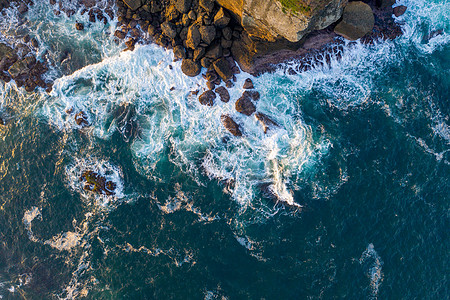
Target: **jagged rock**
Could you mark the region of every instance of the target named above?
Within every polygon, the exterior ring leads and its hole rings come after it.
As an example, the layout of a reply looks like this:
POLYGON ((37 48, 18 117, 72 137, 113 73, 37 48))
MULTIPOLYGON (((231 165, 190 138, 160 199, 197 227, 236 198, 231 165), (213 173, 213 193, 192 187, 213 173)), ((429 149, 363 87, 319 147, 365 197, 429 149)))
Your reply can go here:
POLYGON ((169 5, 166 10, 166 20, 170 22, 172 22, 176 20, 179 16, 180 14, 178 10, 176 9, 175 5, 169 5))
POLYGON ((75 25, 75 28, 80 31, 84 30, 84 25, 81 23, 77 22, 75 25))
POLYGON ((31 40, 31 44, 34 48, 38 48, 39 46, 39 44, 36 38, 32 38, 31 40))
POLYGON ((116 30, 114 33, 114 36, 120 39, 124 39, 126 35, 126 33, 120 30, 116 30))
POLYGON ((194 49, 196 49, 198 45, 199 45, 201 40, 201 36, 199 30, 199 28, 197 24, 194 24, 189 27, 187 35, 186 44, 189 48, 194 49))
POLYGON ((222 34, 223 38, 225 38, 227 40, 231 40, 232 38, 232 32, 231 28, 227 27, 226 27, 222 29, 222 34))
POLYGON ((214 17, 214 25, 219 28, 223 28, 227 26, 231 20, 228 14, 224 9, 225 8, 221 7, 214 17))
POLYGON ((214 69, 221 78, 222 80, 226 81, 232 78, 233 74, 229 63, 225 58, 221 58, 213 62, 213 65, 214 69))
POLYGON ((0 43, 0 71, 5 71, 9 69, 11 65, 17 61, 18 57, 17 53, 10 47, 4 44, 0 43))
POLYGON ((245 91, 243 92, 243 96, 247 97, 253 100, 254 101, 258 101, 260 98, 260 93, 257 91, 251 90, 253 91, 245 91))
POLYGON ((191 10, 192 11, 189 11, 188 15, 189 19, 193 21, 197 19, 197 15, 196 15, 195 11, 191 10))
POLYGON ((173 23, 169 22, 165 21, 167 22, 162 23, 161 26, 162 33, 171 39, 174 39, 177 35, 177 31, 175 26, 173 23))
POLYGON ((335 27, 334 31, 345 38, 351 40, 356 40, 373 31, 374 24, 375 20, 371 7, 367 4, 360 1, 351 2, 345 7, 342 21, 335 27))
POLYGON ((209 106, 213 106, 214 105, 214 101, 216 97, 216 94, 211 90, 207 90, 209 91, 206 91, 199 96, 199 102, 203 105, 209 106))
POLYGON ((209 81, 208 80, 206 84, 208 89, 210 90, 214 90, 215 86, 215 84, 213 82, 209 81))
POLYGON ((89 126, 88 118, 85 112, 83 111, 81 111, 77 113, 74 118, 77 125, 83 127, 89 126))
POLYGON ((406 6, 402 5, 395 7, 393 10, 394 15, 397 17, 401 16, 402 15, 406 12, 407 8, 406 6))
POLYGON ((85 182, 85 184, 84 189, 95 193, 107 195, 114 195, 114 191, 117 187, 115 183, 111 181, 109 181, 103 176, 91 170, 88 170, 83 172, 80 178, 80 181, 85 182))
POLYGON ((216 34, 216 30, 214 26, 202 26, 199 28, 200 36, 201 34, 201 39, 207 44, 209 45, 215 38, 216 34))
POLYGON ((19 78, 19 77, 28 75, 30 72, 31 67, 36 63, 36 60, 34 56, 28 56, 21 60, 16 62, 10 67, 8 71, 12 78, 15 79, 19 78))
POLYGON ((213 42, 208 48, 206 53, 205 56, 212 59, 213 60, 219 59, 223 54, 223 50, 219 42, 213 42))
POLYGON ((182 72, 186 75, 192 77, 197 76, 201 71, 201 67, 199 63, 191 59, 183 59, 181 67, 182 72))
POLYGON ((267 133, 268 129, 270 129, 270 127, 279 127, 279 126, 276 122, 271 119, 266 115, 262 113, 258 112, 255 115, 256 119, 261 123, 263 127, 264 133, 267 133))
POLYGON ((230 98, 229 92, 228 91, 225 87, 221 86, 217 88, 216 88, 215 92, 218 94, 221 100, 221 101, 226 103, 229 102, 230 98))
POLYGON ((125 44, 127 47, 126 51, 127 50, 133 51, 135 47, 136 41, 135 39, 131 38, 129 38, 125 43, 125 44))
POLYGON ((175 46, 173 49, 174 54, 175 58, 179 59, 183 59, 186 57, 185 48, 183 46, 177 45, 179 46, 175 46))
POLYGON ((221 121, 224 126, 232 135, 237 136, 242 136, 242 131, 241 133, 240 127, 230 116, 226 115, 222 115, 221 117, 221 121))
POLYGON ((243 88, 246 89, 253 89, 254 87, 252 80, 249 78, 247 78, 244 83, 243 88))
POLYGON ((255 106, 250 99, 250 98, 243 95, 236 101, 235 106, 236 110, 241 113, 245 115, 249 116, 255 112, 256 111, 256 107, 255 106))
POLYGON ((198 47, 198 48, 194 50, 193 58, 195 61, 199 61, 204 56, 206 51, 205 48, 201 47, 198 47))
POLYGON ((176 9, 181 13, 185 14, 186 13, 190 10, 192 2, 192 0, 176 0, 175 5, 176 9))
POLYGON ((199 0, 199 6, 203 8, 203 9, 209 13, 211 13, 214 7, 214 0, 199 0))
MULTIPOLYGON (((140 0, 123 0, 124 3, 133 11, 134 11, 141 7, 142 5, 142 1, 140 0)), ((154 0, 152 3, 155 2, 154 0)))
POLYGON ((212 62, 210 58, 203 57, 200 62, 201 62, 201 66, 205 68, 209 68, 211 66, 212 62))

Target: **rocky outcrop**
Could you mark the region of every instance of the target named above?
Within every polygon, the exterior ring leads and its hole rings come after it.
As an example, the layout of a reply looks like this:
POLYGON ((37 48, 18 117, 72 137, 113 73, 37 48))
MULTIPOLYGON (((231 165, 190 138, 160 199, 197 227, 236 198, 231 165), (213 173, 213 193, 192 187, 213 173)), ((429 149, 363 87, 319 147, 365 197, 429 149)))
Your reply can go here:
POLYGON ((226 115, 222 115, 221 117, 221 121, 224 126, 232 135, 237 136, 237 137, 242 136, 242 132, 240 129, 240 127, 230 116, 226 115))
POLYGON ((356 40, 372 32, 375 22, 374 15, 370 6, 366 3, 359 1, 351 2, 345 7, 342 20, 335 28, 334 32, 350 40, 356 40))

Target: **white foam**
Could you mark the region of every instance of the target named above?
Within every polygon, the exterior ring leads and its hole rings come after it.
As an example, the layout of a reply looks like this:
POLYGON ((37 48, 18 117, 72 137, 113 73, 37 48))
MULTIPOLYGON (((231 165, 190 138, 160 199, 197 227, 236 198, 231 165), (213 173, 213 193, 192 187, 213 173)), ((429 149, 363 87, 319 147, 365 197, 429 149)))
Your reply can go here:
POLYGON ((359 260, 360 264, 365 267, 366 274, 370 281, 371 296, 376 299, 378 298, 378 294, 381 283, 382 284, 384 276, 382 269, 383 262, 374 248, 374 244, 370 243, 362 254, 359 260))

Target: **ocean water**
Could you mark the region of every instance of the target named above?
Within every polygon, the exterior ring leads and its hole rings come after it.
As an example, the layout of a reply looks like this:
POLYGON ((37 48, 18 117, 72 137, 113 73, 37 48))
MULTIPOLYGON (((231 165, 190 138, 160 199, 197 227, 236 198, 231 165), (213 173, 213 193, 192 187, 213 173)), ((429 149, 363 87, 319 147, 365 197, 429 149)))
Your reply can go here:
POLYGON ((381 41, 371 46, 348 42, 340 59, 293 76, 286 71, 296 63, 281 66, 277 72, 256 77, 240 73, 228 104, 217 101, 213 107, 202 106, 190 92, 207 88, 203 77, 189 78, 181 74, 180 62, 174 62, 172 53, 154 45, 137 46, 135 51, 122 52, 124 46, 113 43, 116 20, 91 24, 82 32, 75 31, 75 21, 87 21, 88 15, 56 16, 47 0, 36 0, 22 21, 13 6, 0 21, 0 40, 15 44, 15 37, 28 33, 40 41, 37 56, 52 63, 48 77, 56 80, 50 95, 41 90, 28 94, 12 82, 0 84, 0 116, 7 121, 0 131, 0 299, 88 298, 93 299, 443 299, 449 298, 449 245, 450 105, 450 1, 400 1, 409 8, 399 19, 404 35, 393 41, 381 41), (242 116, 233 109, 245 79, 250 77, 261 96, 256 108, 280 124, 266 133, 255 118, 242 116), (93 169, 117 184, 115 196, 97 195, 84 190, 79 178, 84 170, 93 169), (226 112, 243 127, 243 138, 232 137, 223 127, 219 117, 226 112), (85 111, 91 126, 82 128, 75 123, 74 113, 85 111), (440 29, 444 32, 435 36, 430 33, 440 29))

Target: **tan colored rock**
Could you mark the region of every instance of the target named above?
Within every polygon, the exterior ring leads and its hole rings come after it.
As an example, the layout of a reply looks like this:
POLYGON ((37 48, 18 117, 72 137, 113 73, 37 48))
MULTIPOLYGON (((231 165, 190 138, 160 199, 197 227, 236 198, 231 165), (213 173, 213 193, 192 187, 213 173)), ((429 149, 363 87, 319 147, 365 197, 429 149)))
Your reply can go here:
POLYGON ((345 7, 342 21, 336 26, 334 31, 338 34, 349 40, 356 40, 362 37, 367 34, 372 32, 374 25, 375 20, 374 15, 370 6, 366 3, 359 1, 351 2, 345 7))

